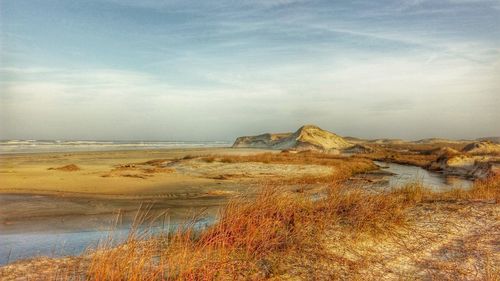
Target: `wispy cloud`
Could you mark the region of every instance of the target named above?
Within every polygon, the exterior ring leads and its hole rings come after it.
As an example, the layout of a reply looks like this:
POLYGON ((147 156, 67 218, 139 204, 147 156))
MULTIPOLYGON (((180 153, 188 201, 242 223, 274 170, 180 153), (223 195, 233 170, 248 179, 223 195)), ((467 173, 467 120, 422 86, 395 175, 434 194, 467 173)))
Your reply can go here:
POLYGON ((495 123, 500 117, 495 107, 499 107, 500 42, 498 1, 385 1, 378 3, 363 1, 335 3, 327 1, 233 1, 203 2, 181 1, 107 1, 93 2, 22 3, 10 2, 3 16, 1 38, 9 40, 2 51, 3 62, 0 71, 0 117, 5 125, 0 130, 5 137, 141 138, 230 139, 240 134, 291 130, 303 123, 315 123, 342 134, 369 137, 386 136, 420 138, 438 133, 459 138, 485 134, 500 134, 495 123), (481 126, 471 125, 468 120, 472 113, 481 126), (433 116, 436 122, 426 122, 424 116, 433 116))

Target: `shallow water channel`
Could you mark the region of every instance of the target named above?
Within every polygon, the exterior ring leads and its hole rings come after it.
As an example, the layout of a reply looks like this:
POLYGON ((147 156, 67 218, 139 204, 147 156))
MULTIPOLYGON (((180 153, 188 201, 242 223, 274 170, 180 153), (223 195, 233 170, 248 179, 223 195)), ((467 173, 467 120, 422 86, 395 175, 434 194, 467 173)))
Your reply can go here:
POLYGON ((417 182, 428 188, 432 189, 434 191, 445 191, 456 188, 460 188, 467 189, 472 187, 473 181, 463 178, 457 176, 447 175, 440 173, 426 170, 422 168, 415 166, 375 161, 377 165, 381 166, 383 171, 385 171, 395 174, 388 177, 388 181, 381 186, 391 188, 403 186, 403 185, 417 182))
MULTIPOLYGON (((115 215, 94 215, 90 214, 82 216, 71 223, 67 223, 68 217, 63 215, 55 216, 46 222, 37 219, 36 211, 28 222, 23 222, 26 226, 13 229, 6 224, 7 219, 0 223, 0 266, 17 260, 41 256, 55 257, 80 254, 86 250, 97 246, 101 242, 113 237, 114 243, 119 243, 125 240, 129 233, 130 225, 132 220, 125 221, 122 225, 114 230, 107 228, 111 224, 115 215), (98 227, 95 223, 91 221, 101 221, 98 227)), ((472 187, 472 181, 458 177, 444 175, 440 173, 428 171, 419 167, 381 162, 375 162, 386 171, 394 174, 386 177, 387 181, 382 181, 379 187, 386 188, 398 187, 408 183, 421 182, 425 186, 437 191, 443 191, 455 188, 468 188, 472 187)), ((57 200, 68 200, 63 198, 28 195, 0 195, 0 204, 8 204, 14 202, 22 202, 25 206, 31 202, 30 207, 35 209, 39 208, 43 211, 48 205, 52 208, 58 204, 71 208, 68 202, 58 203, 57 200)), ((160 223, 153 227, 147 227, 154 232, 158 232, 176 229, 183 223, 179 221, 172 221, 166 225, 160 223)), ((199 219, 195 227, 202 229, 213 222, 213 214, 199 219)), ((188 212, 182 209, 179 212, 188 212)))
MULTIPOLYGON (((130 225, 112 230, 104 230, 92 229, 67 232, 62 232, 44 231, 38 232, 6 234, 0 234, 0 265, 7 264, 18 260, 40 256, 57 257, 72 255, 78 255, 88 250, 92 250, 100 246, 118 245, 126 240, 130 232, 130 225)), ((139 228, 133 232, 144 236, 175 231, 181 224, 178 223, 174 224, 170 224, 168 228, 156 225, 152 227, 148 226, 139 228)), ((202 229, 213 223, 211 218, 205 218, 196 222, 192 227, 202 229)))

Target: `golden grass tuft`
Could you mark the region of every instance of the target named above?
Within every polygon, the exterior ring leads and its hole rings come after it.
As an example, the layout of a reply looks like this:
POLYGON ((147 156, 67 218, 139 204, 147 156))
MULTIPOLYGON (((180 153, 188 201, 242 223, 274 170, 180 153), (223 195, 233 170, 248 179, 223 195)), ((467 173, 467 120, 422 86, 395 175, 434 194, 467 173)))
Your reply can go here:
POLYGON ((158 270, 158 265, 155 259, 159 254, 157 246, 153 241, 148 243, 134 237, 128 239, 124 245, 117 248, 103 248, 94 253, 87 269, 81 279, 86 280, 129 280, 133 281, 146 280, 161 280, 158 270))
POLYGON ((443 199, 476 200, 487 200, 494 201, 494 203, 498 203, 500 200, 500 175, 495 175, 482 180, 476 180, 472 188, 468 190, 459 189, 455 189, 441 194, 435 194, 434 197, 439 197, 443 199))
POLYGON ((414 183, 409 183, 390 192, 396 196, 400 196, 405 203, 417 204, 423 201, 428 197, 435 195, 429 189, 424 187, 421 182, 412 182, 414 183))

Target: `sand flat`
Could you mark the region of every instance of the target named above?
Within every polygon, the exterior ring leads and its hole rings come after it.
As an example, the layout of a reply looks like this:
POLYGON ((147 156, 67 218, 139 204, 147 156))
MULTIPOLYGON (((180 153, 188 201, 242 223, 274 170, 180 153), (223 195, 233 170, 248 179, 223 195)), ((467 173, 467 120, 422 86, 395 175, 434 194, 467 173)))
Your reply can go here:
POLYGON ((109 176, 111 172, 120 166, 132 163, 140 163, 155 159, 163 159, 172 160, 184 157, 188 155, 235 154, 239 155, 253 153, 260 153, 265 150, 247 149, 212 148, 214 149, 175 149, 170 150, 134 151, 87 152, 65 153, 22 154, 12 155, 0 155, 0 193, 20 193, 55 194, 68 193, 79 194, 83 196, 102 195, 154 195, 179 192, 184 192, 195 187, 199 188, 210 187, 217 184, 217 180, 184 173, 170 172, 158 172, 150 173, 140 177, 133 171, 125 171, 121 174, 109 176), (51 169, 73 164, 81 169, 76 171, 68 171, 51 169))

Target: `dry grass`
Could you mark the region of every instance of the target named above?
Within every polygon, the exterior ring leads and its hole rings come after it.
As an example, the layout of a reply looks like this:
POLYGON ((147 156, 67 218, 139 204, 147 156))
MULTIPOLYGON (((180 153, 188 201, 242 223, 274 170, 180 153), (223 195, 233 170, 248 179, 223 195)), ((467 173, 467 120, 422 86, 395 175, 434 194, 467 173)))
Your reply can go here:
POLYGON ((479 201, 491 201, 497 204, 500 200, 500 175, 496 175, 482 180, 476 180, 471 188, 467 190, 463 189, 454 189, 443 192, 433 192, 429 189, 425 187, 420 183, 417 182, 406 185, 391 192, 394 194, 398 194, 403 197, 406 202, 413 203, 443 201, 462 201, 466 200, 479 201))
POLYGON ((437 195, 427 188, 426 188, 419 182, 413 182, 415 183, 410 183, 392 191, 392 194, 400 196, 406 203, 415 204, 419 203, 425 200, 430 200, 428 199, 433 198, 437 195))
POLYGON ((269 189, 253 199, 247 198, 241 198, 233 200, 221 211, 218 223, 196 236, 190 231, 178 233, 171 239, 169 249, 164 256, 167 270, 167 279, 176 280, 193 280, 236 279, 240 276, 247 276, 256 279, 265 277, 268 273, 261 271, 261 264, 263 259, 277 252, 285 252, 291 247, 298 247, 313 237, 310 229, 306 224, 311 213, 312 207, 311 201, 300 199, 290 194, 280 194, 269 189))
POLYGON ((128 239, 125 245, 115 249, 110 249, 104 248, 94 253, 88 267, 85 269, 85 273, 79 276, 74 276, 78 280, 129 280, 133 281, 142 280, 161 280, 159 275, 157 274, 155 258, 158 255, 157 248, 153 243, 149 243, 139 240, 134 237, 128 239))
POLYGON ((355 188, 343 188, 339 186, 331 186, 323 198, 315 200, 301 194, 294 194, 282 191, 277 186, 266 186, 261 194, 254 198, 243 197, 232 200, 221 211, 217 223, 199 234, 191 226, 183 227, 172 236, 145 240, 132 236, 124 246, 114 249, 102 250, 95 254, 85 275, 87 280, 205 280, 264 279, 275 274, 284 274, 278 270, 284 267, 281 257, 307 253, 309 261, 320 260, 324 251, 320 242, 326 230, 334 225, 355 236, 364 235, 376 236, 389 234, 408 223, 405 212, 413 204, 399 193, 377 194, 371 193, 355 188))
POLYGON ((308 151, 296 153, 283 152, 279 153, 266 153, 247 155, 227 155, 216 157, 216 156, 206 157, 202 159, 212 159, 215 157, 219 161, 225 163, 257 162, 268 164, 268 163, 285 164, 302 164, 313 165, 336 166, 353 160, 353 158, 332 154, 308 151))
POLYGON ((445 199, 451 200, 455 199, 462 200, 488 200, 497 203, 500 201, 500 174, 483 180, 478 180, 474 183, 473 187, 469 190, 465 190, 457 189, 447 192, 439 194, 436 194, 432 197, 437 197, 440 199, 445 199))
POLYGON ((371 143, 370 146, 380 150, 404 151, 416 153, 420 153, 424 154, 429 152, 443 147, 448 147, 460 151, 468 144, 466 143, 461 143, 440 142, 436 143, 432 143, 426 144, 418 143, 386 144, 377 144, 371 143))

